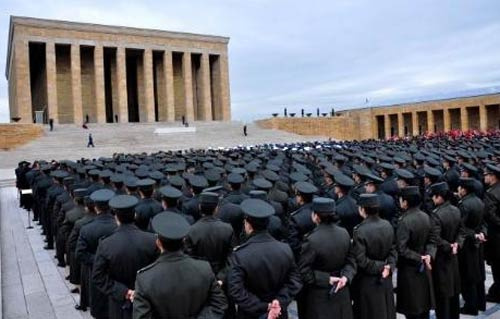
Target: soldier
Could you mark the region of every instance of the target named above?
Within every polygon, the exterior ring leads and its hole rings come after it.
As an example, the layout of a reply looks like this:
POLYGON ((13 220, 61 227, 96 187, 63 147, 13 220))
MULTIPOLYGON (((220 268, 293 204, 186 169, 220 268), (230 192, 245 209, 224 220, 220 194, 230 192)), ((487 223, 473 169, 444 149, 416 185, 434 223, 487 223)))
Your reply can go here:
POLYGON ((437 245, 437 249, 433 267, 433 279, 436 302, 436 319, 458 319, 460 314, 459 296, 460 292, 460 278, 458 262, 458 249, 463 245, 463 240, 461 226, 461 215, 459 209, 449 202, 450 196, 450 191, 447 182, 443 182, 430 185, 430 192, 435 208, 431 214, 433 220, 436 233, 437 245))
POLYGON ((485 183, 488 187, 486 192, 484 201, 485 205, 485 218, 488 228, 488 236, 486 246, 487 251, 486 256, 491 268, 494 282, 488 291, 486 298, 487 301, 496 303, 500 303, 500 167, 489 164, 485 168, 484 177, 485 183))
POLYGON ((362 220, 358 212, 355 200, 349 195, 349 191, 354 185, 354 181, 346 175, 342 174, 338 174, 335 178, 335 192, 338 198, 336 202, 336 214, 340 221, 339 225, 343 227, 347 230, 351 237, 353 232, 354 227, 359 224, 362 220))
POLYGON ((379 194, 370 193, 361 195, 357 203, 360 215, 364 220, 354 228, 353 239, 353 249, 357 266, 357 273, 352 286, 355 317, 359 319, 377 318, 384 319, 396 319, 396 314, 393 291, 392 274, 396 268, 397 255, 394 230, 392 226, 387 220, 380 218, 379 213, 381 209, 379 194))
POLYGON ((317 188, 313 185, 307 182, 298 182, 293 185, 296 191, 296 200, 299 206, 299 208, 291 214, 291 217, 289 227, 288 241, 297 260, 300 252, 302 240, 304 235, 314 229, 314 224, 310 218, 312 211, 312 203, 313 195, 317 192, 317 188))
POLYGON ((484 311, 486 307, 485 290, 485 267, 483 253, 483 245, 486 240, 486 231, 484 221, 484 202, 475 194, 473 180, 469 178, 459 178, 458 194, 460 198, 458 204, 461 214, 463 229, 464 242, 459 252, 459 264, 462 296, 465 302, 464 306, 461 308, 460 313, 470 315, 477 316, 479 310, 484 311))
POLYGON ((117 195, 109 201, 109 205, 115 213, 115 217, 118 227, 114 232, 100 241, 95 257, 92 279, 96 286, 108 298, 109 319, 132 318, 132 305, 136 275, 137 271, 153 262, 156 258, 157 254, 154 235, 140 230, 134 223, 135 207, 138 203, 137 197, 128 195, 117 195))
MULTIPOLYGON (((174 187, 168 186, 164 186, 159 189, 159 193, 162 195, 162 200, 163 212, 170 212, 179 214, 185 218, 190 225, 194 224, 194 220, 193 216, 185 214, 186 213, 182 212, 177 208, 179 199, 182 197, 182 192, 174 187)), ((198 202, 198 198, 196 201, 198 202)))
POLYGON ((200 196, 200 207, 201 219, 192 225, 186 238, 186 251, 189 255, 203 259, 209 262, 215 275, 218 280, 225 280, 223 272, 227 265, 228 257, 232 249, 233 241, 233 230, 230 224, 223 222, 216 216, 219 200, 218 193, 203 192, 200 196))
POLYGON ((429 312, 433 305, 432 294, 433 288, 430 281, 431 259, 435 256, 436 248, 436 239, 433 233, 433 225, 430 217, 418 208, 421 203, 421 199, 418 186, 409 186, 400 189, 400 204, 401 208, 404 212, 399 221, 396 235, 398 255, 397 290, 397 311, 405 315, 408 319, 429 318, 429 312))
POLYGON ((152 228, 158 235, 156 244, 161 253, 157 261, 139 271, 137 275, 133 297, 133 319, 158 318, 207 318, 222 319, 227 308, 227 302, 226 297, 217 283, 209 263, 186 256, 182 253, 183 241, 189 230, 189 225, 185 219, 176 213, 167 212, 156 215, 152 220, 152 228))
POLYGON ((316 226, 306 237, 302 246, 298 265, 304 286, 301 292, 301 297, 298 301, 299 317, 306 319, 339 318, 349 319, 353 318, 349 284, 351 283, 356 271, 355 259, 352 251, 350 237, 347 231, 335 224, 335 204, 334 199, 318 197, 313 200, 311 218, 316 226))
POLYGON ((92 278, 92 270, 99 241, 102 237, 110 235, 114 231, 117 226, 113 216, 110 213, 108 204, 109 200, 116 195, 113 191, 107 189, 103 189, 93 192, 90 196, 95 205, 96 215, 92 222, 82 226, 77 243, 75 254, 77 261, 81 263, 82 269, 82 281, 85 280, 89 281, 91 314, 97 319, 101 319, 108 318, 108 312, 107 297, 98 290, 92 278))
POLYGON ((245 181, 244 177, 241 175, 236 173, 232 173, 227 176, 227 180, 229 184, 231 190, 226 196, 223 200, 223 204, 228 202, 239 205, 243 200, 248 198, 248 196, 244 194, 241 190, 241 186, 245 181))
POLYGON ((193 195, 193 197, 183 203, 182 210, 183 214, 189 215, 193 217, 194 221, 198 220, 200 218, 199 207, 199 196, 204 188, 208 187, 208 182, 204 176, 200 176, 194 175, 189 178, 190 190, 193 195))
POLYGON ((444 173, 444 179, 448 184, 451 190, 454 191, 457 189, 459 182, 460 175, 455 165, 456 161, 456 159, 449 155, 444 155, 442 161, 445 172, 444 173))
POLYGON ((55 221, 53 209, 57 196, 64 192, 63 183, 63 179, 68 176, 67 172, 61 170, 57 170, 52 173, 53 180, 53 184, 49 187, 47 191, 45 204, 44 208, 45 216, 45 232, 47 245, 43 248, 49 250, 54 249, 55 225, 55 221))
POLYGON ((397 221, 398 209, 394 200, 395 199, 379 189, 381 184, 383 183, 383 179, 372 174, 366 176, 365 182, 365 186, 366 192, 370 194, 374 194, 378 195, 378 200, 379 204, 378 211, 379 212, 378 216, 388 221, 393 225, 396 225, 397 221))
POLYGON ((141 198, 139 202, 135 208, 135 223, 139 229, 143 230, 147 230, 150 224, 150 220, 157 214, 163 210, 162 204, 152 197, 154 189, 155 181, 151 179, 147 178, 138 181, 137 184, 139 192, 141 198))
POLYGON ((271 205, 259 199, 246 199, 240 205, 245 217, 244 225, 245 233, 250 237, 245 243, 235 249, 231 258, 232 264, 227 280, 229 294, 237 307, 237 313, 236 318, 243 319, 256 319, 265 316, 269 318, 287 318, 287 308, 301 288, 300 276, 294 261, 294 255, 288 245, 277 241, 267 232, 269 218, 274 212, 271 205))

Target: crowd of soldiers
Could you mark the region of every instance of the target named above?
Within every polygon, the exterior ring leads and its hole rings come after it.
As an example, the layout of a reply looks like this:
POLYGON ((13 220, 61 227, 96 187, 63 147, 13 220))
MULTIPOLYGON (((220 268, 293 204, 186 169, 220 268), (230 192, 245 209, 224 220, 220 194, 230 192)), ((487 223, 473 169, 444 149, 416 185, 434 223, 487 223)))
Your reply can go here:
POLYGON ((486 301, 500 303, 500 133, 487 136, 447 138, 416 138, 396 141, 320 142, 199 150, 172 151, 149 154, 115 154, 110 158, 51 161, 21 162, 16 170, 18 189, 32 189, 32 195, 21 195, 21 206, 33 212, 33 217, 41 226, 48 250, 54 249, 58 267, 69 267, 68 279, 80 296, 79 310, 88 311, 96 318, 288 318, 288 306, 296 300, 298 318, 396 318, 396 311, 410 318, 428 318, 433 308, 437 318, 459 318, 460 313, 474 315, 486 309, 486 301), (485 289, 485 264, 490 264, 494 283, 485 289), (393 286, 393 274, 398 285, 393 286), (464 302, 460 308, 460 294, 464 302))

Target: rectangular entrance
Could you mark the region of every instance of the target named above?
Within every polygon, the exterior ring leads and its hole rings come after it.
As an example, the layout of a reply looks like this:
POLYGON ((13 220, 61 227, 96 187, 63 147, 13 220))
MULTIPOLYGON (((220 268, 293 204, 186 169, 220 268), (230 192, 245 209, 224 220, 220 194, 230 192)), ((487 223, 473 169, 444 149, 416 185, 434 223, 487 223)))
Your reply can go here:
POLYGON ((377 116, 376 117, 377 129, 377 133, 378 139, 384 139, 385 137, 385 124, 384 115, 379 115, 377 116))
POLYGON ((30 84, 32 108, 32 119, 35 119, 35 111, 45 111, 43 122, 47 124, 47 115, 48 110, 46 109, 48 104, 47 97, 47 85, 46 62, 46 47, 45 43, 29 42, 29 56, 30 78, 30 84))
POLYGON ((422 111, 424 112, 417 112, 417 116, 418 130, 419 135, 421 135, 427 132, 428 132, 427 113, 427 111, 422 111))
POLYGON ((138 58, 139 54, 136 50, 130 49, 126 49, 126 64, 127 86, 127 96, 128 110, 129 122, 139 122, 139 105, 138 82, 137 76, 138 70, 138 58))
POLYGON ((432 113, 433 113, 434 123, 434 132, 438 133, 439 132, 443 132, 444 130, 444 111, 442 110, 433 110, 432 113))

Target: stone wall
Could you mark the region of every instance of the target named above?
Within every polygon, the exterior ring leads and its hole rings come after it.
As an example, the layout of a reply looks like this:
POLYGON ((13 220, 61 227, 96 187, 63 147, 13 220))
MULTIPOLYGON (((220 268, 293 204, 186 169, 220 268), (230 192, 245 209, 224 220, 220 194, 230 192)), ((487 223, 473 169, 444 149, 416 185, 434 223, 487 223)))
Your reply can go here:
POLYGON ((0 124, 0 150, 10 150, 23 145, 43 135, 43 129, 42 125, 34 124, 18 124, 11 123, 7 124, 0 124))

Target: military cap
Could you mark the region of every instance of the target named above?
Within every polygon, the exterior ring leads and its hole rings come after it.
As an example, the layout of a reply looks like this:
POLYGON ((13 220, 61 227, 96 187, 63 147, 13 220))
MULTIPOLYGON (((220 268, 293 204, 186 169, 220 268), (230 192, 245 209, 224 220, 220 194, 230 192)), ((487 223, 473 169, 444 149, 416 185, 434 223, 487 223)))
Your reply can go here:
POLYGON ((221 174, 217 171, 219 170, 213 169, 209 169, 204 172, 204 175, 209 182, 216 182, 220 181, 221 177, 221 174))
POLYGON ((365 194, 360 194, 358 199, 357 201, 357 205, 363 207, 379 207, 380 203, 379 200, 379 195, 371 193, 363 193, 365 194))
POLYGON ((158 190, 162 197, 176 199, 182 197, 182 192, 176 188, 171 186, 166 186, 159 188, 159 190, 158 190))
POLYGON ((396 169, 395 166, 389 163, 387 163, 383 162, 385 163, 380 163, 379 166, 380 167, 383 169, 387 170, 392 171, 396 169))
POLYGON ((181 187, 185 185, 185 182, 183 178, 177 175, 175 175, 168 178, 169 183, 174 186, 181 187))
POLYGON ((131 187, 137 187, 139 179, 134 176, 126 176, 128 177, 124 178, 124 182, 125 186, 130 188, 131 187))
POLYGON ((459 185, 469 190, 473 190, 475 186, 475 180, 472 178, 461 177, 459 180, 459 185))
POLYGON ((420 161, 425 161, 426 159, 426 157, 421 153, 416 153, 414 157, 415 160, 420 161))
POLYGON ((255 218, 264 218, 272 216, 275 212, 274 208, 268 203, 260 199, 250 198, 244 200, 240 205, 242 210, 245 215, 255 218))
POLYGON ((251 190, 249 193, 249 195, 251 198, 265 200, 267 199, 267 192, 260 190, 251 190))
POLYGON ((74 198, 83 198, 88 195, 87 190, 87 188, 78 188, 74 190, 73 189, 73 194, 74 198))
POLYGON ((438 178, 443 174, 440 171, 434 168, 427 166, 424 167, 424 172, 426 176, 437 178, 438 178))
POLYGON ((149 173, 149 178, 150 178, 158 182, 159 181, 161 181, 165 176, 164 174, 159 171, 154 171, 149 173))
POLYGON ((203 189, 203 192, 207 192, 214 193, 221 191, 223 188, 223 186, 219 185, 215 186, 214 186, 203 189))
POLYGON ((457 156, 465 159, 469 159, 473 157, 466 151, 464 150, 460 150, 457 152, 457 156))
POLYGON ((432 195, 441 194, 441 193, 449 191, 449 187, 447 183, 445 182, 440 182, 438 183, 432 184, 430 187, 430 191, 432 195))
POLYGON ((69 174, 68 172, 61 170, 52 171, 50 175, 54 178, 59 179, 63 180, 62 179, 66 178, 69 174))
POLYGON ((413 196, 417 195, 420 196, 419 186, 408 186, 401 189, 400 190, 400 195, 404 197, 407 196, 413 196))
POLYGON ((350 187, 354 186, 355 182, 348 176, 347 176, 344 174, 337 174, 334 179, 334 185, 337 185, 342 187, 346 187, 350 188, 350 187))
POLYGON ((273 171, 269 170, 265 170, 262 172, 262 176, 269 181, 274 182, 278 181, 280 179, 278 175, 273 171))
POLYGON ((152 230, 159 235, 159 237, 169 240, 182 240, 188 233, 190 228, 189 224, 184 217, 179 214, 170 212, 163 212, 154 216, 151 222, 152 230))
POLYGON ((99 204, 107 204, 111 198, 115 197, 115 192, 111 190, 107 189, 101 189, 93 192, 90 196, 91 199, 94 203, 99 204))
POLYGON ((347 158, 345 156, 341 155, 335 155, 333 159, 338 162, 343 162, 347 161, 347 158))
POLYGON ((138 204, 139 200, 135 196, 127 195, 120 195, 113 197, 109 202, 109 206, 113 209, 121 211, 124 211, 129 210, 133 208, 138 204))
POLYGON ((304 182, 308 180, 308 177, 304 174, 298 171, 291 173, 289 177, 294 182, 304 182))
POLYGON ((244 182, 245 180, 243 176, 237 173, 230 173, 227 178, 228 182, 231 184, 240 184, 244 182))
POLYGON ((393 158, 394 162, 395 162, 399 164, 403 164, 407 162, 402 158, 400 157, 395 157, 393 158))
POLYGON ((317 197, 313 199, 312 206, 312 211, 316 213, 329 214, 333 214, 335 211, 335 202, 334 200, 330 198, 321 197, 317 197))
POLYGON ((153 179, 145 178, 146 179, 141 179, 137 181, 137 187, 140 189, 147 189, 153 187, 156 183, 153 179))
POLYGON ((250 163, 245 166, 246 171, 253 173, 256 173, 258 170, 258 164, 257 164, 250 163))
POLYGON ((377 184, 381 184, 385 181, 383 179, 371 173, 369 173, 364 175, 365 179, 364 185, 365 184, 372 184, 370 183, 377 184))
POLYGON ((169 165, 168 164, 164 170, 167 174, 172 175, 172 174, 176 174, 178 170, 176 166, 172 164, 169 165))
POLYGON ((400 169, 395 169, 394 172, 399 179, 401 179, 410 180, 415 178, 414 174, 409 171, 408 170, 399 168, 400 169))
POLYGON ((500 176, 500 167, 492 164, 487 164, 484 171, 485 176, 487 174, 492 174, 498 176, 500 176))
POLYGON ((99 176, 100 174, 100 170, 94 169, 92 169, 88 171, 88 175, 91 176, 99 176))
POLYGON ((252 181, 252 184, 258 189, 264 190, 268 190, 272 188, 272 183, 267 180, 263 178, 257 178, 252 181))
POLYGON ((266 169, 270 170, 274 172, 278 172, 280 171, 280 167, 276 165, 271 164, 267 164, 269 165, 266 165, 266 169))
POLYGON ((436 159, 432 157, 428 157, 426 161, 429 166, 437 167, 441 165, 441 163, 436 159))
POLYGON ((72 176, 68 176, 63 179, 63 184, 67 186, 73 184, 75 182, 75 178, 72 176))
POLYGON ((99 177, 104 178, 112 178, 110 177, 114 174, 109 170, 107 169, 105 170, 104 170, 99 173, 99 177))
POLYGON ((148 171, 144 169, 137 169, 135 172, 135 174, 138 178, 143 179, 149 176, 149 171, 148 171))
POLYGON ((462 163, 461 168, 460 166, 460 170, 464 170, 469 172, 476 173, 478 170, 475 166, 469 163, 462 163))
POLYGON ((301 181, 294 183, 295 190, 296 189, 299 193, 304 194, 314 194, 319 190, 312 184, 307 182, 301 181))
POLYGON ((219 196, 217 193, 204 191, 204 192, 201 193, 199 197, 199 203, 202 204, 213 204, 217 205, 219 201, 219 196))
POLYGON ((325 172, 330 176, 333 177, 338 174, 341 173, 340 171, 333 167, 330 166, 325 168, 325 172))
POLYGON ((244 175, 246 174, 246 170, 245 169, 240 167, 236 167, 231 170, 231 173, 234 174, 244 175))
POLYGON ((189 182, 192 187, 203 188, 207 187, 208 185, 207 179, 205 177, 197 175, 194 175, 189 178, 189 182))
POLYGON ((111 176, 111 182, 114 183, 123 183, 124 181, 124 176, 121 174, 115 174, 111 176))

